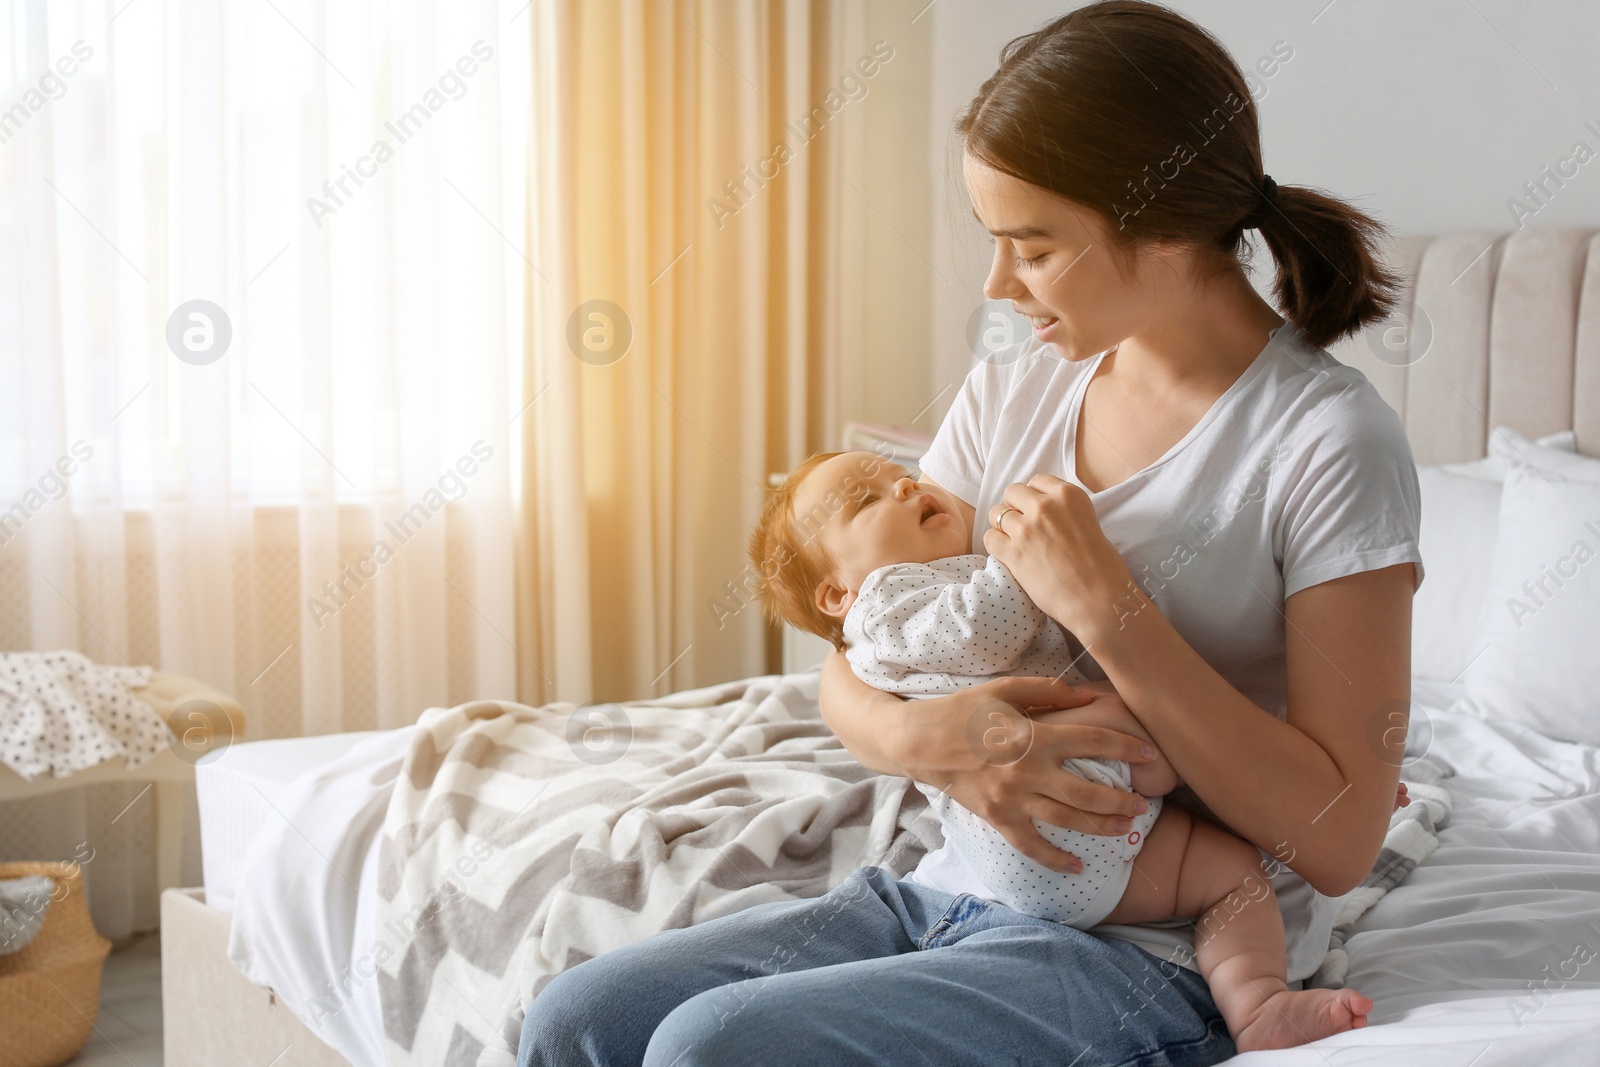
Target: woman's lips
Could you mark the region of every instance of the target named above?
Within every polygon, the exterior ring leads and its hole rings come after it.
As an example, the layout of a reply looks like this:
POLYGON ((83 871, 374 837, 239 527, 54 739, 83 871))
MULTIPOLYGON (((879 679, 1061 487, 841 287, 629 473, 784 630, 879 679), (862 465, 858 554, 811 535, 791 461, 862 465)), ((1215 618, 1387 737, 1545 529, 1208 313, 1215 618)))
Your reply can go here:
POLYGON ((1032 313, 1024 312, 1013 304, 1013 310, 1020 315, 1028 320, 1037 338, 1043 339, 1052 331, 1059 321, 1059 317, 1049 313, 1032 313))

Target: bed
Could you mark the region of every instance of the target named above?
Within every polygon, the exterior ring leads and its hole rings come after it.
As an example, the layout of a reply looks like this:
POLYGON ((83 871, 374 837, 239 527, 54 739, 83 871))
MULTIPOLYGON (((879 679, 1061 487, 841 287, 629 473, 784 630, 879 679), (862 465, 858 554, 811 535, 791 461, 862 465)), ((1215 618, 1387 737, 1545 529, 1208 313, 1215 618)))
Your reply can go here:
MULTIPOLYGON (((197 769, 206 886, 166 892, 162 908, 166 1057, 170 1067, 287 1058, 314 1065, 509 1064, 525 1001, 563 967, 666 926, 698 922, 762 901, 818 895, 864 862, 906 871, 939 839, 919 794, 904 782, 867 773, 840 748, 816 714, 816 672, 750 678, 642 703, 531 708, 489 701, 430 711, 403 730, 239 744, 197 769)), ((1524 485, 1528 452, 1600 455, 1600 268, 1595 229, 1554 229, 1403 237, 1389 253, 1411 288, 1403 325, 1343 341, 1333 354, 1365 371, 1403 418, 1424 478, 1424 555, 1430 571, 1419 598, 1408 770, 1437 765, 1449 815, 1415 871, 1340 933, 1344 981, 1376 999, 1370 1026, 1293 1050, 1239 1056, 1237 1064, 1600 1064, 1600 685, 1583 689, 1597 634, 1578 563, 1557 596, 1534 597, 1535 630, 1560 625, 1565 659, 1529 682, 1526 655, 1472 648, 1473 622, 1509 579, 1505 555, 1538 527, 1492 537, 1501 495, 1555 489, 1524 485), (1517 705, 1504 699, 1507 677, 1536 695, 1517 705), (1448 497, 1460 513, 1427 510, 1448 497)), ((1523 626, 1501 645, 1517 650, 1523 626)))

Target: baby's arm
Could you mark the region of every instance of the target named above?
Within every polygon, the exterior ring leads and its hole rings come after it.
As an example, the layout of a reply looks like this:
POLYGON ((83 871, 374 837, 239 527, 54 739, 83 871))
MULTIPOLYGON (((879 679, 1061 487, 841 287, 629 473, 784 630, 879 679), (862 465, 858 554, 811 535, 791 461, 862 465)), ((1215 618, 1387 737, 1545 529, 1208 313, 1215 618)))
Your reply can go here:
POLYGON ((1129 763, 1131 782, 1134 790, 1140 794, 1149 797, 1166 795, 1180 783, 1173 767, 1136 718, 1121 702, 1096 700, 1081 707, 1048 711, 1032 716, 1037 722, 1097 726, 1138 737, 1150 745, 1157 756, 1148 763, 1129 763))
POLYGON ((1047 617, 1035 606, 999 561, 991 557, 983 568, 974 570, 968 580, 956 581, 923 564, 901 565, 862 593, 869 601, 860 628, 878 663, 895 664, 920 672, 976 676, 998 675, 1014 669, 1047 622, 1047 617))

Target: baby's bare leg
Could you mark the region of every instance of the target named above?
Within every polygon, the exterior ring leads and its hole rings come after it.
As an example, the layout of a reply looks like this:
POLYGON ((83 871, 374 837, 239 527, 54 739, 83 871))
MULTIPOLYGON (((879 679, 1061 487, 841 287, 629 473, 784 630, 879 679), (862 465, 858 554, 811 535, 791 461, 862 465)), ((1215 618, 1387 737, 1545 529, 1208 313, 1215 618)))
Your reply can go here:
POLYGON ((1198 916, 1195 937, 1197 962, 1241 1052, 1292 1047, 1365 1024, 1373 1002, 1351 989, 1290 991, 1287 987, 1285 934, 1275 896, 1254 846, 1170 802, 1165 806, 1136 862, 1127 892, 1106 921, 1117 923, 1156 921, 1175 916, 1198 916))

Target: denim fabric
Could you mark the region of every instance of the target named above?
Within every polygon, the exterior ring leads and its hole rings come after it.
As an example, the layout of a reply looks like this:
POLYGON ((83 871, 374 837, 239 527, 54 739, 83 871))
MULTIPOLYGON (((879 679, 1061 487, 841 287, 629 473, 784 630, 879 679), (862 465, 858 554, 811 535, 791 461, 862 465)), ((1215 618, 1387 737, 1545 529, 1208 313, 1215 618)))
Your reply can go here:
POLYGON ((819 1064, 964 1065, 1137 1065, 1185 1067, 1218 1063, 1236 1054, 1227 1029, 1202 979, 1124 941, 1106 940, 966 894, 950 895, 865 866, 819 899, 764 904, 690 928, 667 931, 575 966, 553 980, 527 1009, 518 1056, 518 1065, 649 1065, 653 1067, 819 1064))

